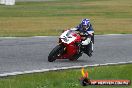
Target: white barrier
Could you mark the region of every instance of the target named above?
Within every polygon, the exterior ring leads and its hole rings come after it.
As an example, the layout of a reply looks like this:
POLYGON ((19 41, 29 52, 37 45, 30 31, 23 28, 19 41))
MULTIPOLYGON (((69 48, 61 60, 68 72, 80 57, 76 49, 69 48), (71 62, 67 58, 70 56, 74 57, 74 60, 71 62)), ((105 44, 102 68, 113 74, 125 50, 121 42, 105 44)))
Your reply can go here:
POLYGON ((5 0, 0 0, 0 4, 5 4, 5 0))
POLYGON ((15 5, 15 0, 0 0, 0 4, 11 5, 15 5))
POLYGON ((6 1, 5 4, 6 5, 15 5, 15 0, 4 0, 6 1))

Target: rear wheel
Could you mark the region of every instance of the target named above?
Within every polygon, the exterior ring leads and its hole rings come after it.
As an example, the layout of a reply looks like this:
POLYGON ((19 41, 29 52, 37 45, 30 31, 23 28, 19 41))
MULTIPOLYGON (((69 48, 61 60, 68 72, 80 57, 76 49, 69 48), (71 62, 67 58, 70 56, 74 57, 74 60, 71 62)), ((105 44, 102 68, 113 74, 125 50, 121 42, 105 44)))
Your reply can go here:
POLYGON ((64 47, 60 45, 57 45, 50 53, 48 57, 48 61, 51 62, 55 61, 59 55, 63 53, 64 51, 64 47))

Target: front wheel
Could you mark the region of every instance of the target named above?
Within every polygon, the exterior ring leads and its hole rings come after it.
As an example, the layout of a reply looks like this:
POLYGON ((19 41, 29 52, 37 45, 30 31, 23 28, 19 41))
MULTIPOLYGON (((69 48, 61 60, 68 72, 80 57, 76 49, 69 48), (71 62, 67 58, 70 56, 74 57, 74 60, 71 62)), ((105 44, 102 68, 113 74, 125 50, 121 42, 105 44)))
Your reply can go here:
POLYGON ((57 59, 58 55, 62 54, 64 51, 64 47, 60 45, 57 45, 50 53, 48 57, 48 61, 51 62, 55 61, 57 59))

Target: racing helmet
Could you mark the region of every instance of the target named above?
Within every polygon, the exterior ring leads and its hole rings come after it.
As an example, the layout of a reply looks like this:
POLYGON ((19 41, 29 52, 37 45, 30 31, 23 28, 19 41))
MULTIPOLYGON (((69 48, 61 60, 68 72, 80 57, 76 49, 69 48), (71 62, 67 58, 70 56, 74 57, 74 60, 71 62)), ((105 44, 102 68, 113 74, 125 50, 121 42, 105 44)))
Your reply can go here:
POLYGON ((82 27, 86 27, 87 30, 90 26, 90 22, 89 19, 83 19, 81 22, 82 27))

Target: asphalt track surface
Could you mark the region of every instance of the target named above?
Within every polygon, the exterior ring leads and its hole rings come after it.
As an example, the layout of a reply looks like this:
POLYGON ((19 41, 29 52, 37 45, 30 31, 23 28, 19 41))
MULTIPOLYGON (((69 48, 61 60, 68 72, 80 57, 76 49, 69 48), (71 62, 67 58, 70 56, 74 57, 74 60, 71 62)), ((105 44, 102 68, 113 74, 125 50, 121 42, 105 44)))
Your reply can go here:
POLYGON ((132 35, 130 34, 126 35, 99 35, 95 36, 94 52, 92 57, 88 57, 87 55, 83 54, 84 55, 77 60, 78 61, 61 60, 57 60, 54 62, 48 62, 47 58, 50 51, 57 45, 58 37, 37 37, 11 38, 0 38, 0 74, 10 73, 15 72, 19 72, 36 70, 47 69, 59 68, 63 67, 78 66, 91 65, 98 64, 113 63, 124 62, 128 62, 132 61, 132 35))

